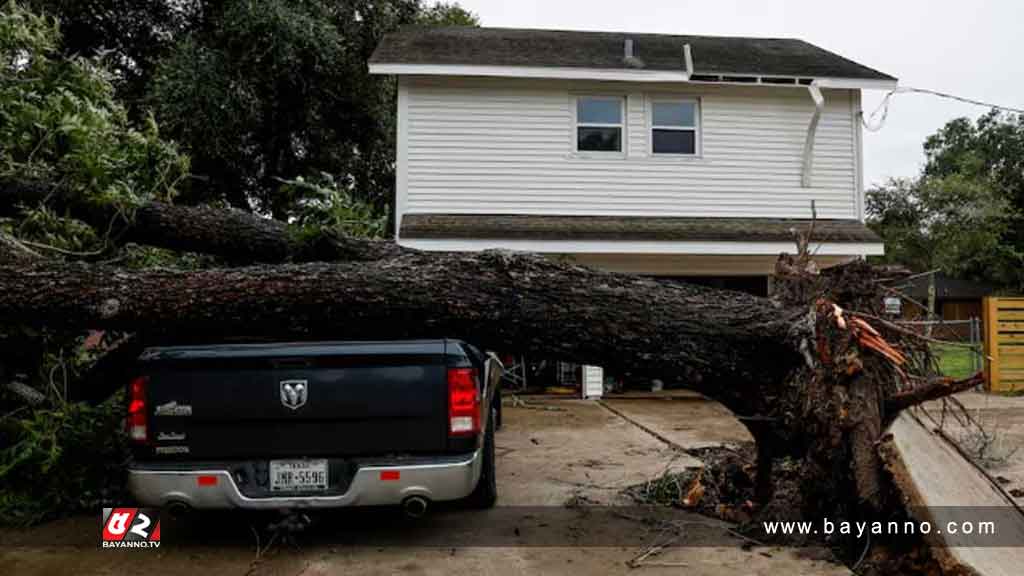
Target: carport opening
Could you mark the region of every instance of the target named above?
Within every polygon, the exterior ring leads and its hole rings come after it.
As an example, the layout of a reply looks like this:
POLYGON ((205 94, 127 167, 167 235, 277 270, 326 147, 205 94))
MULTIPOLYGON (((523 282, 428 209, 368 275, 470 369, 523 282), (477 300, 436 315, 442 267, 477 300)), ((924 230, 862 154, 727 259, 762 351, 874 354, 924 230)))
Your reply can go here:
MULTIPOLYGON (((564 443, 566 449, 558 454, 581 460, 565 468, 569 476, 558 481, 593 487, 596 478, 607 476, 607 471, 631 468, 630 473, 619 472, 615 479, 629 478, 620 484, 603 485, 599 494, 589 494, 586 489, 574 494, 574 499, 593 500, 609 499, 612 487, 619 502, 627 504, 671 506, 734 522, 743 522, 742 514, 750 513, 757 498, 757 449, 747 425, 721 403, 684 388, 682 383, 603 371, 601 395, 585 395, 589 366, 551 359, 536 359, 521 355, 505 355, 507 372, 503 391, 506 426, 504 434, 527 435, 531 442, 519 442, 513 449, 547 453, 552 444, 564 443), (622 437, 628 435, 637 446, 631 449, 647 455, 639 460, 623 454, 622 437), (596 410, 608 422, 603 428, 581 421, 580 414, 593 414, 596 410), (586 449, 579 448, 575 428, 587 428, 586 449)), ((499 435, 499 453, 503 443, 499 435)))

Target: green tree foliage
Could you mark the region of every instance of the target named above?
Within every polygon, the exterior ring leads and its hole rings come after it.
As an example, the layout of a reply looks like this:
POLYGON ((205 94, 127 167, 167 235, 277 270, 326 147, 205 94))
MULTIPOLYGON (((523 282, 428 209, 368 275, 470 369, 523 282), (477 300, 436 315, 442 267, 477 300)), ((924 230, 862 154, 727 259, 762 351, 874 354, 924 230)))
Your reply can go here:
MULTIPOLYGON (((386 2, 348 1, 228 0, 217 9, 206 12, 204 24, 182 38, 158 65, 148 99, 165 130, 185 145, 191 155, 196 176, 191 202, 222 197, 237 207, 252 208, 285 220, 295 215, 296 207, 280 189, 281 181, 327 174, 363 200, 380 207, 388 204, 393 190, 394 126, 394 80, 369 75, 366 62, 384 33, 417 20, 420 8, 417 0, 393 0, 386 2)), ((444 5, 430 10, 430 19, 469 22, 474 18, 456 6, 444 5)))
MULTIPOLYGON (((128 208, 135 202, 148 199, 171 199, 189 170, 187 158, 180 154, 175 145, 161 138, 152 119, 148 119, 140 130, 132 127, 124 107, 116 100, 108 72, 92 61, 77 57, 64 57, 57 51, 60 41, 59 28, 52 18, 35 15, 9 0, 0 12, 0 126, 0 177, 30 178, 55 183, 98 201, 119 203, 128 208)), ((74 223, 41 207, 27 207, 23 221, 5 223, 7 228, 15 228, 20 237, 41 239, 44 243, 77 251, 97 238, 85 225, 74 223)))
POLYGON ((144 110, 139 104, 152 75, 156 63, 166 52, 176 38, 200 19, 202 2, 195 0, 26 0, 23 4, 34 12, 58 17, 61 23, 62 36, 59 49, 64 57, 102 58, 107 69, 111 71, 120 98, 135 118, 143 118, 144 110))
POLYGON ((298 210, 280 184, 301 177, 316 179, 325 173, 360 200, 370 202, 379 209, 393 202, 395 80, 369 75, 366 62, 383 35, 403 25, 478 25, 477 17, 452 2, 426 6, 417 0, 126 0, 31 0, 33 5, 59 17, 70 32, 59 46, 65 55, 101 55, 115 73, 116 86, 133 117, 141 119, 152 109, 165 134, 179 143, 191 157, 194 176, 179 198, 186 203, 223 201, 287 220, 298 210))
POLYGON ((165 128, 188 147, 198 179, 193 188, 194 202, 222 196, 233 205, 244 208, 254 207, 283 219, 288 216, 288 206, 276 192, 282 179, 302 175, 307 167, 340 174, 358 171, 360 156, 372 156, 375 139, 370 114, 361 93, 372 79, 358 69, 360 47, 351 45, 333 22, 326 5, 281 0, 227 1, 200 30, 181 39, 157 68, 149 99, 165 128))
POLYGON ((355 200, 349 192, 338 185, 329 174, 322 174, 318 178, 307 180, 301 177, 291 181, 284 182, 279 193, 287 197, 294 207, 291 224, 298 236, 311 238, 332 233, 351 237, 382 238, 387 232, 388 215, 386 211, 381 213, 368 204, 355 200))
POLYGON ((128 497, 123 487, 128 451, 125 439, 120 430, 123 426, 123 394, 117 394, 98 406, 67 403, 46 406, 13 416, 6 415, 0 419, 0 492, 0 524, 26 525, 77 511, 94 513, 100 506, 124 503, 128 497))
POLYGON ((882 186, 868 191, 866 208, 870 224, 886 241, 886 260, 906 264, 919 271, 940 269, 952 275, 998 284, 1012 290, 1024 290, 1024 117, 991 111, 973 123, 964 117, 951 121, 925 141, 926 164, 919 178, 892 180, 882 186))
POLYGON ((994 110, 977 119, 973 124, 966 118, 955 119, 926 140, 924 147, 926 156, 924 175, 942 177, 955 175, 987 183, 1002 197, 1009 201, 1015 209, 1018 217, 1007 232, 1006 238, 1018 252, 1024 252, 1024 115, 1005 114, 994 110))
POLYGON ((481 25, 479 18, 473 13, 463 8, 456 3, 439 2, 431 6, 423 8, 420 12, 416 20, 417 24, 425 26, 469 26, 473 27, 481 25))
MULTIPOLYGON (((109 202, 123 207, 127 218, 134 203, 151 199, 171 200, 188 171, 188 162, 175 145, 161 138, 151 118, 139 130, 133 127, 123 106, 116 98, 110 74, 93 60, 61 54, 59 28, 54 18, 37 15, 10 0, 0 6, 0 177, 53 183, 96 202, 109 202)), ((119 501, 124 451, 119 430, 124 407, 114 398, 98 408, 67 402, 68 390, 95 361, 96 348, 84 348, 85 335, 30 330, 0 325, 0 467, 0 523, 29 523, 61 513, 95 509, 99 502, 119 501)), ((45 205, 23 207, 19 217, 0 221, 0 231, 50 257, 111 256, 105 230, 96 230, 45 205)), ((151 251, 134 248, 118 255, 125 262, 152 263, 151 251)))
POLYGON ((886 244, 886 258, 890 261, 907 265, 918 271, 940 269, 954 276, 1010 284, 1015 283, 1014 252, 1002 242, 1012 223, 1013 212, 1010 203, 984 182, 954 174, 946 177, 892 180, 887 185, 868 191, 866 207, 870 224, 883 238, 886 244))

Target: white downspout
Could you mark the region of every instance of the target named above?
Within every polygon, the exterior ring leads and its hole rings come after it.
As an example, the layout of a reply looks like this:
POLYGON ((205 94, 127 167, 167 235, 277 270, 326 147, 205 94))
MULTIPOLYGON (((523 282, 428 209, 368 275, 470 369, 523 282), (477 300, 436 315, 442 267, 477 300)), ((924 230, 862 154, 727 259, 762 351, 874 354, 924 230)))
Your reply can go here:
POLYGON ((824 97, 816 80, 808 84, 808 90, 815 104, 815 109, 808 127, 803 153, 802 187, 807 188, 812 187, 812 176, 813 166, 814 146, 816 131, 824 106, 824 97))

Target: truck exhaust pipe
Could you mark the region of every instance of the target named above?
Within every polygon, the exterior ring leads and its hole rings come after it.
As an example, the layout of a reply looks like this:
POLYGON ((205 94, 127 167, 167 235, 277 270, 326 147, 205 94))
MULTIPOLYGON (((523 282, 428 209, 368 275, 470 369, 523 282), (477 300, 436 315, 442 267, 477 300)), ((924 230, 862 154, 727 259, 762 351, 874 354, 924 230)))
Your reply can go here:
POLYGON ((190 513, 192 509, 188 504, 180 501, 173 501, 168 503, 166 507, 169 514, 173 519, 178 520, 186 518, 190 513))
POLYGON ((421 518, 426 514, 429 507, 429 501, 421 496, 411 496, 402 501, 402 507, 403 511, 408 518, 416 519, 421 518))

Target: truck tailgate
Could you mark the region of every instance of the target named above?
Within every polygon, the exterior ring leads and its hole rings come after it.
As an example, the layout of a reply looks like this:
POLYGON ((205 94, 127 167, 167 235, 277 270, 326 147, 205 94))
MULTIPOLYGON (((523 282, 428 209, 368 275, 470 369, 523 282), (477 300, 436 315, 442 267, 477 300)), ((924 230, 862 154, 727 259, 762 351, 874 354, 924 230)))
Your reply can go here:
POLYGON ((218 459, 289 456, 348 456, 394 454, 439 453, 447 451, 447 393, 445 340, 414 342, 283 344, 159 348, 144 355, 141 364, 144 376, 148 376, 147 397, 153 412, 149 438, 156 454, 175 454, 192 459, 218 459))

